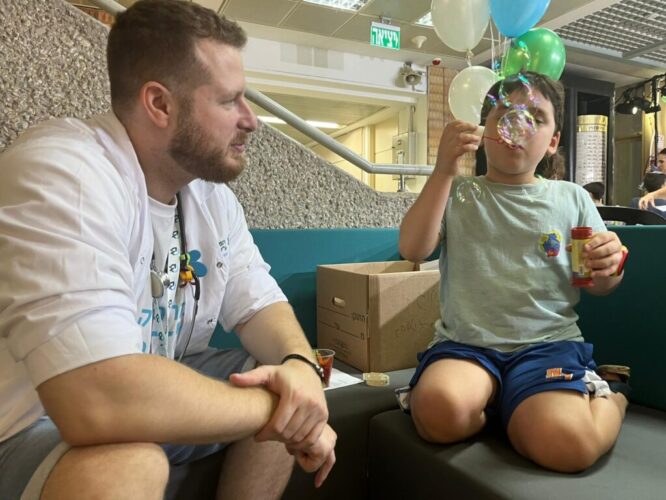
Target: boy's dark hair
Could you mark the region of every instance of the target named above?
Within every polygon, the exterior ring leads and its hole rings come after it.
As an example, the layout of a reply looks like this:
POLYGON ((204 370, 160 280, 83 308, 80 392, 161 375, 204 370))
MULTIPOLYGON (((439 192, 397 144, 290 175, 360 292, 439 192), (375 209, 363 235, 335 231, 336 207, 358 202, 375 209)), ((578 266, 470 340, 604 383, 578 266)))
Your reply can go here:
POLYGON ((666 148, 662 149, 661 151, 659 151, 658 155, 666 155, 666 148))
MULTIPOLYGON (((554 133, 561 132, 564 125, 564 88, 561 83, 546 76, 529 71, 523 73, 531 87, 541 93, 553 105, 555 128, 554 133)), ((488 92, 483 104, 481 112, 481 125, 485 125, 489 113, 499 100, 499 92, 501 87, 503 93, 508 95, 517 90, 525 90, 525 84, 516 77, 508 77, 503 80, 495 83, 488 92)), ((565 175, 565 164, 564 159, 559 151, 553 155, 544 157, 537 166, 535 173, 548 179, 563 179, 565 175)))
POLYGON ((605 185, 601 182, 590 182, 582 187, 591 194, 593 199, 600 201, 602 200, 605 192, 605 185))
POLYGON ((128 109, 143 85, 149 81, 158 81, 177 94, 189 91, 206 82, 211 77, 196 56, 195 43, 200 40, 209 39, 240 49, 245 45, 247 38, 242 28, 236 23, 216 14, 211 10, 191 2, 176 0, 140 0, 118 16, 110 31, 107 48, 107 57, 110 82, 112 108, 119 114, 128 109))
POLYGON ((643 187, 648 193, 653 192, 663 187, 666 182, 666 174, 656 172, 652 172, 645 175, 643 182, 643 187))
MULTIPOLYGON (((548 100, 552 103, 554 109, 555 133, 561 132, 564 122, 564 89, 561 83, 543 75, 530 71, 522 73, 532 88, 538 91, 548 100)), ((484 125, 488 115, 499 100, 500 87, 505 95, 509 95, 517 90, 525 90, 525 85, 522 80, 514 77, 508 77, 503 80, 496 82, 489 90, 484 101, 481 112, 481 124, 484 125), (489 97, 492 96, 494 100, 489 97)))

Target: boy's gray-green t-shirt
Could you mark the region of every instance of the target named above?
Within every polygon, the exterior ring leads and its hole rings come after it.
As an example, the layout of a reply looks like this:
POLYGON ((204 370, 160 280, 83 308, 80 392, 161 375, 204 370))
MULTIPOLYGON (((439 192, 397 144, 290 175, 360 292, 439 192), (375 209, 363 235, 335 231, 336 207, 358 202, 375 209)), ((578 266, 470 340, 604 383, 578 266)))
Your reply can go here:
POLYGON ((536 343, 566 340, 583 341, 577 322, 578 316, 573 309, 580 297, 580 291, 572 286, 570 255, 565 248, 570 241, 571 227, 591 226, 594 232, 607 231, 588 193, 581 187, 570 182, 539 179, 537 183, 517 186, 492 183, 482 177, 458 178, 454 181, 442 224, 442 249, 439 265, 441 273, 440 296, 441 319, 437 321, 435 337, 431 345, 446 340, 508 352, 536 343))

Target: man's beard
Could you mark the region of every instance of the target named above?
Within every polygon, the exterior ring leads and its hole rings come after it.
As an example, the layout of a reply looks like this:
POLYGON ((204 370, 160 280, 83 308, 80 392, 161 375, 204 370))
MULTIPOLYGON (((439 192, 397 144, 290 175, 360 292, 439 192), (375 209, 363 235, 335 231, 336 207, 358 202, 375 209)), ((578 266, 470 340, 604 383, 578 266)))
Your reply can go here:
MULTIPOLYGON (((228 159, 230 145, 226 149, 213 144, 211 139, 201 127, 193 120, 189 109, 183 108, 183 112, 178 119, 177 129, 174 136, 169 145, 169 154, 180 167, 196 177, 206 181, 217 183, 227 183, 237 178, 243 170, 246 164, 245 155, 235 155, 234 160, 228 159)), ((247 133, 241 132, 231 140, 229 144, 246 143, 247 133)))

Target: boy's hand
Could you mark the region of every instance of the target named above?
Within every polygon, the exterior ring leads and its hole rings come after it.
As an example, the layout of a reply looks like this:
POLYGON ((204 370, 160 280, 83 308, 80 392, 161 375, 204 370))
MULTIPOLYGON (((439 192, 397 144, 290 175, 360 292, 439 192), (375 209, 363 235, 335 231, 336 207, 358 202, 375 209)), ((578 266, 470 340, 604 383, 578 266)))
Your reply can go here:
POLYGON ((458 172, 458 163, 460 158, 464 153, 471 152, 478 150, 481 139, 480 135, 474 134, 478 127, 470 123, 461 121, 453 121, 446 126, 442 134, 439 145, 437 161, 435 167, 435 172, 450 176, 455 176, 458 172))
POLYGON ((587 244, 583 248, 583 252, 582 257, 586 265, 592 272, 591 274, 592 278, 609 277, 615 273, 622 259, 622 244, 619 238, 615 232, 596 232, 587 244))

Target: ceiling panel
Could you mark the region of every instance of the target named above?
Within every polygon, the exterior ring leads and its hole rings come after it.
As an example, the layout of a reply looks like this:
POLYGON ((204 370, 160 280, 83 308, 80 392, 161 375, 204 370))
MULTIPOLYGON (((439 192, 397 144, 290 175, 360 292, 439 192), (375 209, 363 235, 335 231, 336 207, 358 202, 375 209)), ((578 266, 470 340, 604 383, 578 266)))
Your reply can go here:
POLYGON ((229 0, 222 11, 225 16, 235 20, 241 20, 258 24, 262 24, 271 26, 275 26, 296 6, 296 2, 288 0, 269 0, 270 4, 265 0, 229 0))
POLYGON ((355 12, 343 11, 331 8, 301 3, 296 7, 282 23, 279 27, 294 29, 314 33, 321 35, 327 36, 332 34, 355 15, 355 12))
POLYGON ((666 45, 666 0, 623 0, 566 25, 556 30, 561 37, 567 40, 601 48, 625 53, 653 46, 654 48, 639 56, 659 64, 666 64, 666 58, 664 52, 666 45))
POLYGON ((540 20, 540 24, 550 21, 571 11, 585 6, 595 1, 596 0, 552 0, 550 3, 548 8, 542 19, 540 20))
MULTIPOLYGON (((403 48, 446 57, 462 58, 463 54, 452 51, 438 40, 434 29, 412 24, 430 9, 431 0, 371 0, 357 13, 306 3, 302 0, 193 0, 199 3, 215 7, 221 3, 220 11, 231 18, 252 23, 313 33, 342 39, 368 43, 371 22, 383 16, 390 18, 393 24, 401 27, 401 41, 403 48), (410 40, 417 34, 426 36, 427 40, 419 50, 410 40)), ((540 23, 552 23, 565 42, 572 42, 577 49, 582 45, 592 51, 603 51, 630 52, 646 47, 651 49, 639 55, 644 63, 651 61, 658 65, 666 64, 666 46, 661 45, 666 39, 666 0, 552 0, 540 23), (568 20, 567 15, 580 10, 591 14, 558 27, 557 19, 562 18, 561 23, 568 20)), ((489 48, 489 42, 485 40, 473 50, 476 55, 489 48)), ((608 59, 600 52, 599 67, 608 66, 608 59)), ((124 5, 131 5, 136 0, 118 0, 124 5)), ((491 37, 488 31, 484 38, 491 37)))
POLYGON ((431 0, 373 0, 360 10, 361 14, 370 15, 376 17, 382 16, 397 20, 401 20, 405 22, 414 22, 430 11, 431 4, 431 0))

